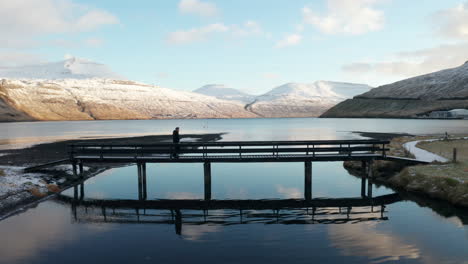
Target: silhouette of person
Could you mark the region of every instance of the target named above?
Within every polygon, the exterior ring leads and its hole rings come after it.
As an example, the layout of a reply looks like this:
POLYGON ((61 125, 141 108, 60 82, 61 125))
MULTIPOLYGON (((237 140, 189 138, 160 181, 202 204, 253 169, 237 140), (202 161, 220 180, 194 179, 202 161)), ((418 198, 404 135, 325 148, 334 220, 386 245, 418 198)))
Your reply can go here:
POLYGON ((178 145, 180 141, 179 128, 180 127, 176 127, 172 135, 173 139, 173 143, 175 144, 174 148, 174 152, 172 156, 175 158, 178 158, 178 153, 180 149, 180 146, 178 145))

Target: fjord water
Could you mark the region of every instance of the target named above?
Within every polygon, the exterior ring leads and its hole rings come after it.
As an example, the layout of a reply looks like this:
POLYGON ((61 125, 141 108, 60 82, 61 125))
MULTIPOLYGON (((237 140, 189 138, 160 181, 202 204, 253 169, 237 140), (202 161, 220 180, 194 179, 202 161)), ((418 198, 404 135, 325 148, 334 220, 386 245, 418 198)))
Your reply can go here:
MULTIPOLYGON (((170 211, 148 210, 147 215, 138 215, 134 211, 108 210, 105 219, 101 208, 76 208, 60 199, 46 201, 31 209, 0 222, 0 263, 249 263, 463 263, 468 261, 468 212, 441 202, 431 201, 423 197, 402 194, 405 200, 386 206, 383 220, 378 212, 380 208, 353 208, 348 222, 346 213, 339 213, 338 209, 320 209, 314 219, 302 210, 284 210, 277 215, 270 211, 246 211, 242 219, 237 210, 208 210, 207 215, 193 210, 182 211, 182 227, 177 229, 170 211)), ((2 124, 0 139, 13 143, 20 139, 29 138, 38 141, 70 137, 88 137, 108 135, 169 134, 175 126, 180 126, 183 133, 213 133, 226 132, 222 140, 264 140, 343 139, 358 138, 349 131, 417 133, 463 133, 468 131, 468 121, 459 120, 324 119, 302 118, 295 119, 173 120, 13 123, 2 124)), ((270 199, 303 198, 304 168, 302 163, 212 164, 212 185, 213 199, 270 199)), ((148 199, 203 199, 203 166, 199 164, 150 164, 148 168, 148 199)), ((127 166, 107 171, 84 182, 84 197, 92 199, 138 199, 136 166, 127 166)), ((312 196, 336 198, 360 196, 361 181, 344 170, 341 162, 317 163, 313 163, 312 196)), ((391 189, 374 184, 373 195, 377 196, 394 193, 391 189)), ((73 190, 64 191, 64 196, 73 196, 73 190)))

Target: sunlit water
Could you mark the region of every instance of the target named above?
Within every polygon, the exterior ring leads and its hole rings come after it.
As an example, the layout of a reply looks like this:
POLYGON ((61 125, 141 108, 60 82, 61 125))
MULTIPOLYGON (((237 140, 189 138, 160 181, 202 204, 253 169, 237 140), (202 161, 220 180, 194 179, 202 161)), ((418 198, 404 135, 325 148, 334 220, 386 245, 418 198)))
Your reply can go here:
MULTIPOLYGON (((271 211, 245 211, 242 219, 236 210, 215 210, 204 213, 196 210, 182 211, 182 226, 178 231, 170 210, 148 210, 145 216, 143 211, 119 210, 106 209, 106 218, 100 208, 78 208, 74 211, 69 203, 53 199, 0 222, 0 263, 309 263, 463 263, 468 261, 468 212, 442 203, 428 203, 437 211, 408 200, 388 205, 384 212, 385 219, 380 218, 379 208, 353 208, 351 212, 364 213, 351 215, 351 221, 335 221, 347 217, 343 210, 341 214, 336 208, 320 209, 314 218, 302 210, 284 210, 277 216, 271 211)), ((420 120, 346 119, 304 119, 193 120, 133 121, 18 123, 1 124, 0 139, 11 140, 22 138, 33 138, 40 141, 50 137, 72 137, 105 135, 166 134, 179 125, 184 133, 207 133, 228 132, 222 140, 262 140, 345 139, 358 137, 349 131, 425 133, 462 133, 468 131, 468 121, 420 120)), ((250 164, 212 164, 212 199, 273 199, 302 198, 304 194, 304 168, 302 163, 256 163, 250 164)), ((148 168, 148 199, 203 199, 204 195, 202 164, 150 164, 148 168)), ((86 199, 138 199, 137 176, 135 165, 107 171, 84 182, 84 195, 86 199)), ((312 197, 360 197, 361 180, 348 174, 340 162, 315 162, 313 166, 312 197)), ((373 185, 373 195, 378 196, 393 193, 391 189, 373 185)), ((64 195, 73 196, 73 190, 67 190, 64 195)))

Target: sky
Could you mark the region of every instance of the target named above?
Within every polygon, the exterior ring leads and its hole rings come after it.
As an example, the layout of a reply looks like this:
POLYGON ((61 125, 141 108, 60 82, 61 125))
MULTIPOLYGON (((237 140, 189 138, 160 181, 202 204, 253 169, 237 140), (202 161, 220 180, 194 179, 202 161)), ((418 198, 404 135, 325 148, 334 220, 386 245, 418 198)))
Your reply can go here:
POLYGON ((460 65, 468 60, 468 0, 307 0, 148 0, 129 1, 107 0, 0 0, 0 67, 5 67, 59 61, 72 56, 83 58, 108 65, 117 73, 128 79, 180 90, 193 90, 207 84, 221 84, 253 94, 260 94, 288 82, 310 83, 320 80, 361 83, 377 86, 414 76, 460 65))

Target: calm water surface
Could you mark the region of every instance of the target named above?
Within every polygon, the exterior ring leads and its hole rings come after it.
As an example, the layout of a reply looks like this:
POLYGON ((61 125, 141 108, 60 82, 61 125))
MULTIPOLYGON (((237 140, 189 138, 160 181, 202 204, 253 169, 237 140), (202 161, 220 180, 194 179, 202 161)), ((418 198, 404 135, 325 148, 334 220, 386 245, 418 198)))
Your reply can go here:
MULTIPOLYGON (((403 200, 386 206, 382 219, 379 206, 353 208, 349 217, 345 208, 319 208, 314 215, 302 209, 294 210, 246 210, 241 213, 236 210, 183 210, 175 216, 168 210, 137 210, 74 206, 66 199, 51 200, 0 222, 0 263, 259 263, 468 263, 468 212, 448 205, 402 194, 403 200)), ((15 143, 15 139, 90 136, 109 134, 166 134, 179 125, 184 133, 228 132, 223 140, 345 139, 356 137, 348 131, 427 133, 462 133, 468 131, 468 121, 351 119, 305 119, 194 120, 130 121, 15 123, 1 124, 0 138, 15 143)), ((212 164, 212 199, 272 199, 303 198, 304 168, 302 163, 267 163, 263 164, 212 164)), ((204 194, 202 164, 150 164, 148 168, 148 199, 202 199, 204 194)), ((107 171, 84 182, 84 199, 123 199, 138 200, 136 166, 128 166, 107 171)), ((313 163, 313 197, 343 198, 361 196, 361 180, 347 173, 340 162, 313 163)), ((379 196, 394 193, 391 189, 373 184, 373 196, 379 196)), ((62 194, 67 197, 74 197, 71 188, 62 194)))

